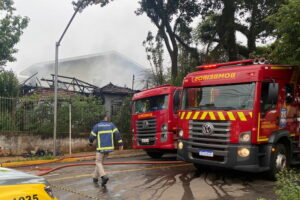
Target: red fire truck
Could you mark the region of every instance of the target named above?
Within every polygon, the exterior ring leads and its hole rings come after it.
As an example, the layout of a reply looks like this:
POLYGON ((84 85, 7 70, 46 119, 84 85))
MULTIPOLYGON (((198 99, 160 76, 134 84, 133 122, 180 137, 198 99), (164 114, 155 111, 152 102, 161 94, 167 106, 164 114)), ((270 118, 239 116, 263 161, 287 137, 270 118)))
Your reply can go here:
POLYGON ((180 119, 178 123, 179 133, 177 159, 193 163, 197 169, 204 165, 225 167, 243 171, 258 172, 265 172, 273 178, 277 171, 294 163, 300 163, 300 83, 300 67, 264 64, 263 60, 246 60, 196 67, 201 70, 188 74, 183 80, 183 93, 181 109, 179 113, 180 119))
POLYGON ((170 151, 175 151, 176 147, 177 139, 176 135, 178 114, 180 99, 182 88, 175 87, 170 85, 163 85, 157 87, 145 90, 138 93, 133 96, 132 117, 131 124, 132 122, 133 142, 133 148, 138 149, 144 149, 150 157, 155 158, 160 158, 165 152, 170 151))

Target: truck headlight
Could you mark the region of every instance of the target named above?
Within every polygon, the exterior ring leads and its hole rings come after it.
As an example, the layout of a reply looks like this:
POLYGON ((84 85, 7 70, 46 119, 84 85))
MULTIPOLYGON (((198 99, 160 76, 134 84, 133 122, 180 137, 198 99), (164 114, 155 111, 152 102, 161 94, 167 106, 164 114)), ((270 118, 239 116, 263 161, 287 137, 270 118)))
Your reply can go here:
POLYGON ((161 142, 166 142, 168 138, 168 133, 161 133, 161 142))
POLYGON ((250 143, 251 141, 251 132, 249 131, 247 132, 241 133, 239 137, 239 142, 242 143, 250 143))
POLYGON ((183 130, 181 129, 180 128, 179 134, 178 134, 180 138, 182 138, 184 134, 183 130))
POLYGON ((183 143, 180 141, 178 144, 178 148, 179 150, 183 149, 183 143))
POLYGON ((249 156, 250 154, 250 150, 247 148, 239 148, 238 150, 238 154, 239 156, 244 158, 249 156))
POLYGON ((161 128, 162 132, 166 132, 168 130, 168 126, 165 122, 165 124, 163 124, 161 128))

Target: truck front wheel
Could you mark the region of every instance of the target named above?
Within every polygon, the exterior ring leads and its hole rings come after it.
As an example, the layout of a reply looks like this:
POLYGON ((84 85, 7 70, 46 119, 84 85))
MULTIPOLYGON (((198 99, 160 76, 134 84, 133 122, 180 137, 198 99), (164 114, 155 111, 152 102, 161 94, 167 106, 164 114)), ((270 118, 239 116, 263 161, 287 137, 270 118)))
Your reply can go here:
POLYGON ((154 159, 161 158, 163 156, 164 152, 163 151, 155 150, 146 150, 147 155, 151 157, 152 158, 156 158, 154 159))
POLYGON ((268 173, 268 177, 273 180, 276 180, 276 174, 280 171, 289 167, 288 157, 287 150, 285 146, 286 145, 281 144, 277 144, 275 147, 275 151, 273 152, 272 153, 270 164, 270 170, 268 173))

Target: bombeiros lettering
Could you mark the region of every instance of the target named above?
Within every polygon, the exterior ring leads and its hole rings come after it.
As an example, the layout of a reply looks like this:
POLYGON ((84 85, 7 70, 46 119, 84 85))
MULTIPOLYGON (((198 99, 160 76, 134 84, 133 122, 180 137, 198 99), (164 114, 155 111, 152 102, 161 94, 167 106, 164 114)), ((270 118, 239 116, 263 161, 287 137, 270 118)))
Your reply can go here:
POLYGON ((224 79, 232 79, 236 78, 236 73, 224 73, 220 74, 214 74, 206 75, 198 76, 193 78, 193 82, 197 82, 209 80, 224 79))

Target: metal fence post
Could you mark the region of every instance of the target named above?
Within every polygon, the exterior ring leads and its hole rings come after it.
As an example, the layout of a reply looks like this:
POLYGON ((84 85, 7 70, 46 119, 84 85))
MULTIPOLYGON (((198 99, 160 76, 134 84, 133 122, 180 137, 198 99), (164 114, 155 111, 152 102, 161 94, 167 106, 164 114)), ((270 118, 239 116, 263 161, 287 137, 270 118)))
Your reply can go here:
POLYGON ((71 156, 72 152, 72 107, 70 102, 69 104, 69 153, 71 156))

